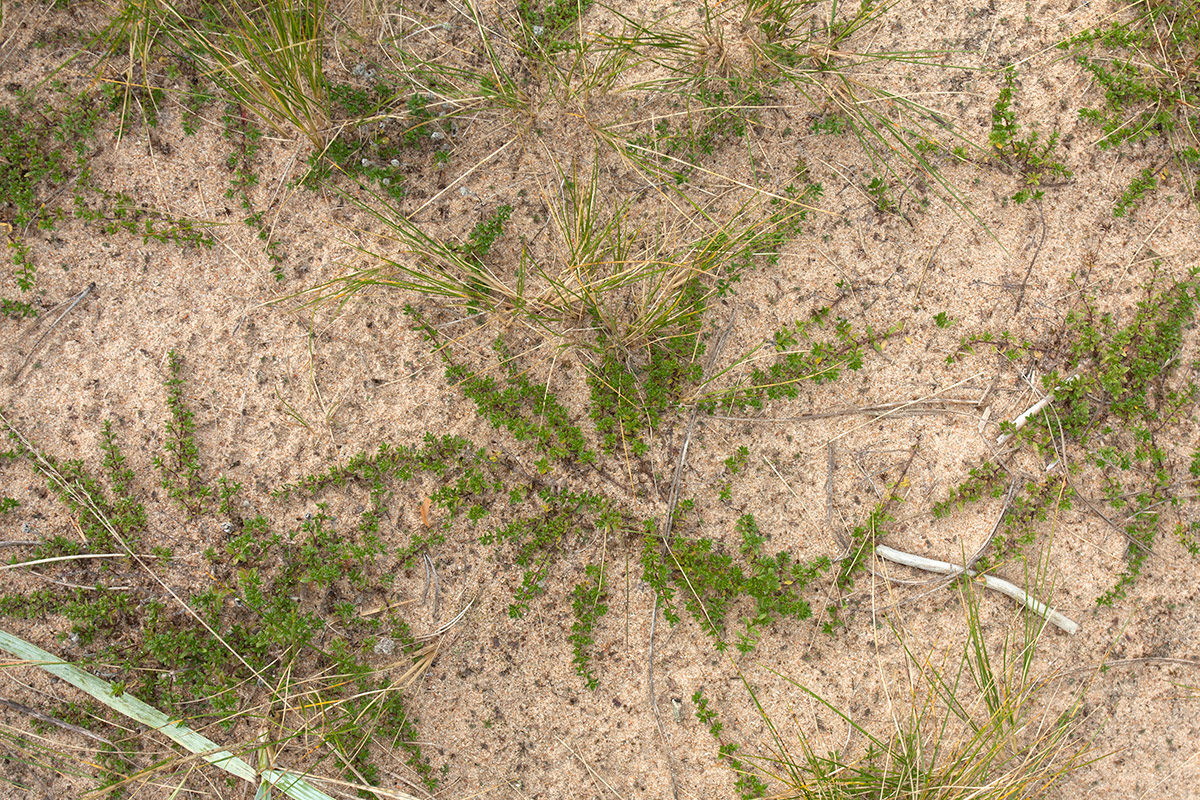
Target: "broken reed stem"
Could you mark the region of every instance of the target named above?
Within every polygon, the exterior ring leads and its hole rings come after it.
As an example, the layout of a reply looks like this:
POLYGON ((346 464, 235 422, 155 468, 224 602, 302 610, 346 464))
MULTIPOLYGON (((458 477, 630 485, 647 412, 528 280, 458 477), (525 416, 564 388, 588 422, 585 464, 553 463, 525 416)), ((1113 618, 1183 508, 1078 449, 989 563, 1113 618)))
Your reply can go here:
POLYGON ((895 563, 940 574, 955 576, 962 574, 981 578, 984 586, 999 592, 1022 604, 1030 610, 1043 617, 1049 622, 1069 634, 1075 634, 1078 629, 1077 623, 1051 608, 1008 581, 988 575, 979 575, 976 571, 949 563, 910 554, 882 545, 877 545, 875 551, 878 556, 895 563))
MULTIPOLYGON (((1028 420, 1048 406, 1055 398, 1055 392, 1051 391, 1032 406, 1013 420, 1011 429, 997 437, 997 445, 1002 445, 1024 427, 1028 420)), ((1062 385, 1073 381, 1080 377, 1078 373, 1065 380, 1062 385)))

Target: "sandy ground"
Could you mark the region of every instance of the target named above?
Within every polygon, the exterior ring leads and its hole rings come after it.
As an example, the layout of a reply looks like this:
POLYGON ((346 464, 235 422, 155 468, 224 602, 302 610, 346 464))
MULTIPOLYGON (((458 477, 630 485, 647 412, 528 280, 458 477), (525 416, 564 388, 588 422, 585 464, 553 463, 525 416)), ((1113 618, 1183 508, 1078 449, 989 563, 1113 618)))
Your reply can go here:
MULTIPOLYGON (((715 173, 745 175, 746 150, 754 153, 778 187, 800 154, 825 191, 817 213, 774 265, 749 274, 705 315, 705 331, 730 330, 717 369, 751 353, 780 327, 832 302, 857 326, 905 327, 859 371, 749 414, 699 415, 679 488, 697 503, 688 531, 736 544, 733 521, 752 512, 775 549, 806 558, 840 555, 839 536, 864 520, 888 481, 907 480, 888 542, 900 549, 951 561, 985 542, 1003 503, 991 499, 937 522, 929 509, 983 459, 997 457, 997 422, 1014 417, 1037 399, 1025 378, 1060 367, 1063 317, 1078 304, 1078 275, 1104 308, 1127 320, 1153 267, 1178 279, 1200 262, 1197 210, 1168 186, 1126 219, 1113 219, 1112 201, 1143 164, 1094 147, 1097 132, 1075 115, 1098 91, 1079 67, 1050 48, 1110 11, 1090 4, 993 2, 986 4, 900 3, 872 35, 875 48, 936 47, 956 50, 971 68, 1021 63, 1020 123, 1062 133, 1062 153, 1075 178, 1046 192, 1040 208, 1001 202, 1019 186, 1000 168, 957 167, 946 173, 970 197, 978 225, 939 202, 901 198, 901 214, 880 214, 862 190, 863 159, 850 138, 810 135, 811 109, 786 105, 714 157, 715 173), (1014 364, 987 348, 947 365, 961 336, 1008 329, 1034 343, 1036 352, 1014 364), (820 414, 930 397, 963 401, 918 414, 820 414), (723 463, 742 444, 750 450, 746 470, 730 477, 723 463), (957 322, 940 330, 932 316, 944 310, 957 322), (728 480, 733 497, 722 503, 714 489, 728 480)), ((185 593, 203 587, 202 551, 222 541, 214 524, 188 522, 163 498, 152 463, 166 418, 162 387, 168 350, 182 352, 205 463, 245 484, 245 503, 283 523, 305 512, 270 499, 272 489, 387 442, 417 443, 426 431, 458 434, 529 468, 532 452, 478 417, 401 311, 407 301, 435 305, 398 291, 367 291, 340 310, 303 308, 288 296, 371 261, 355 249, 389 246, 343 198, 292 188, 309 145, 270 136, 256 164, 261 180, 252 193, 283 253, 282 284, 232 199, 217 109, 195 137, 182 135, 178 104, 169 98, 161 127, 150 137, 138 126, 117 142, 106 127, 91 158, 98 183, 175 216, 219 222, 211 250, 186 249, 123 235, 102 236, 78 220, 26 236, 36 263, 38 320, 0 322, 4 412, 47 453, 97 467, 99 423, 114 420, 149 507, 153 543, 170 543, 180 562, 171 577, 185 593), (91 283, 95 288, 42 340, 56 314, 91 283)), ((718 655, 695 621, 656 625, 652 664, 661 735, 647 693, 652 592, 639 577, 636 540, 608 542, 612 609, 596 628, 598 691, 587 691, 571 666, 569 592, 598 543, 583 543, 552 570, 546 593, 521 621, 505 614, 520 572, 477 542, 478 530, 458 525, 435 554, 444 597, 438 618, 421 599, 422 575, 402 575, 390 597, 412 603, 414 628, 428 629, 474 598, 410 697, 426 753, 447 770, 439 798, 665 798, 702 798, 735 796, 734 775, 717 757, 717 744, 695 716, 691 697, 701 687, 746 756, 769 754, 768 728, 748 697, 745 680, 790 743, 800 725, 818 747, 860 757, 867 742, 789 683, 807 686, 871 730, 882 732, 911 705, 910 671, 886 617, 904 632, 910 650, 936 660, 960 652, 965 635, 957 592, 924 584, 924 576, 879 562, 848 599, 845 628, 828 637, 811 622, 774 625, 750 657, 718 655)), ((1080 736, 1107 757, 1066 777, 1061 796, 1200 797, 1200 633, 1196 561, 1164 535, 1134 589, 1111 609, 1095 606, 1123 569, 1125 542, 1079 503, 1041 526, 1040 547, 1053 538, 1054 605, 1081 624, 1075 637, 1048 630, 1037 649, 1036 670, 1050 675, 1047 709, 1088 685, 1080 736)), ((521 236, 534 237, 554 180, 550 165, 588 156, 569 115, 549 106, 533 131, 484 114, 460 125, 449 164, 435 169, 429 151, 414 155, 404 207, 433 233, 460 238, 502 202, 516 207, 498 256, 514 259, 521 236)), ((88 4, 5 3, 0 104, 51 74, 77 47, 59 33, 96 27, 103 10, 88 4)), ((621 489, 587 474, 575 486, 613 493, 641 515, 660 517, 688 417, 682 412, 652 434, 645 463, 605 462, 621 489)), ((1000 78, 995 72, 931 72, 904 76, 953 112, 965 136, 985 142, 1000 78)), ((21 509, 0 519, 5 541, 71 532, 68 517, 27 467, 11 463, 0 472, 4 494, 22 499, 21 509)), ((533 358, 534 370, 570 406, 586 431, 586 357, 569 349, 561 358, 533 358)), ((73 695, 25 670, 4 670, 2 694, 36 708, 73 695)), ((43 797, 67 796, 89 784, 8 760, 0 772, 43 797)), ((980 602, 984 628, 997 645, 1021 620, 1011 601, 988 595, 980 602)), ((13 624, 13 630, 68 658, 82 653, 57 637, 69 624, 54 618, 13 624)), ((196 769, 187 783, 194 796, 242 797, 243 791, 196 769)), ((1199 444, 1194 426, 1178 426, 1168 447, 1181 464, 1199 444)), ((86 53, 57 74, 73 85, 86 86, 97 62, 86 53)), ((402 489, 396 513, 415 519, 430 484, 402 489)), ((399 760, 384 765, 385 789, 419 792, 399 760)), ((350 48, 363 3, 350 3, 334 27, 350 48)), ((632 196, 638 179, 606 162, 614 197, 632 196)), ((1021 453, 1006 457, 1018 473, 1040 480, 1047 463, 1021 453)), ((26 715, 1 709, 5 733, 30 729, 26 715)), ((10 579, 19 591, 51 585, 23 573, 10 579)), ((135 797, 157 797, 169 780, 133 787, 135 797)), ((43 735, 85 749, 87 740, 54 730, 43 735)), ((663 216, 661 201, 641 199, 637 213, 663 216)), ((1192 365, 1198 347, 1192 330, 1182 361, 1192 365)), ((403 18, 385 13, 369 20, 385 29, 403 18)), ((351 69, 353 53, 330 71, 351 69)))

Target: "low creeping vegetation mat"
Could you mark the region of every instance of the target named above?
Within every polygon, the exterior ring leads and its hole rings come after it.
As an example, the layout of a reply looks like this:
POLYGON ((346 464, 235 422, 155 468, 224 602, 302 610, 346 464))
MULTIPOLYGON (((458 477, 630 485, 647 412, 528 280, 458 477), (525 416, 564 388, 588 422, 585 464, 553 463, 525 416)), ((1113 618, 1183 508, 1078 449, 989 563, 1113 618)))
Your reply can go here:
POLYGON ((0 419, 10 442, 0 456, 0 644, 6 651, 0 783, 26 795, 140 797, 432 797, 1042 798, 1112 782, 1115 795, 1150 796, 1195 777, 1191 679, 1200 534, 1198 154, 1197 1, 1025 8, 782 0, 616 5, 583 0, 32 0, 0 5, 0 231, 10 263, 0 291, 0 419), (1105 768, 1093 743, 1111 738, 1125 762, 1105 768))

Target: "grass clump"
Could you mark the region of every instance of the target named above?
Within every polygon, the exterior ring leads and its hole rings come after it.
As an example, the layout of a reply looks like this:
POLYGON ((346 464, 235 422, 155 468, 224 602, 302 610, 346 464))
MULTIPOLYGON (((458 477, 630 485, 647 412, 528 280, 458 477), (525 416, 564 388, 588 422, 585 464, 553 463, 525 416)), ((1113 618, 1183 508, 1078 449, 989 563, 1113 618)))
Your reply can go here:
POLYGON ((679 185, 685 184, 695 176, 697 170, 724 146, 745 139, 752 125, 761 124, 761 114, 757 109, 769 102, 760 89, 737 77, 730 77, 719 85, 709 84, 700 86, 689 96, 690 106, 682 121, 676 124, 661 119, 648 133, 632 137, 621 146, 634 155, 639 166, 665 176, 679 185))
POLYGON ((299 133, 319 152, 328 141, 331 112, 328 83, 323 70, 325 0, 301 0, 286 3, 268 2, 249 7, 227 0, 206 4, 203 15, 192 16, 185 8, 163 0, 162 42, 177 56, 194 63, 233 100, 269 127, 287 137, 299 133))
POLYGON ((760 774, 783 786, 777 796, 857 798, 896 797, 982 798, 1045 797, 1068 775, 1091 761, 1088 743, 1078 738, 1084 707, 1082 691, 1064 706, 1048 691, 1057 675, 1039 675, 1033 671, 1035 651, 1045 623, 1028 623, 1015 633, 1009 632, 999 648, 985 633, 972 583, 966 582, 961 596, 968 631, 959 656, 919 653, 902 629, 888 620, 907 661, 909 676, 898 712, 887 716, 894 727, 881 733, 795 680, 784 677, 795 689, 812 700, 816 710, 830 713, 866 741, 865 751, 858 757, 837 749, 824 750, 813 731, 796 726, 794 736, 785 733, 769 716, 754 689, 746 685, 770 732, 771 744, 768 752, 743 758, 760 774), (1054 712, 1046 714, 1043 703, 1056 702, 1054 712))
POLYGON ((658 118, 651 129, 622 150, 651 171, 682 182, 699 156, 709 155, 723 140, 740 139, 763 120, 763 111, 783 102, 810 109, 817 129, 852 135, 882 185, 931 186, 957 209, 970 212, 956 189, 944 177, 932 153, 950 153, 952 140, 973 147, 940 113, 881 83, 872 72, 891 61, 914 65, 944 66, 943 54, 935 52, 874 52, 860 41, 889 8, 869 3, 860 7, 828 6, 806 0, 792 3, 736 2, 701 6, 699 23, 681 22, 679 13, 648 21, 620 16, 621 31, 608 37, 609 47, 629 53, 633 62, 653 65, 657 76, 636 87, 650 96, 670 97, 677 124, 658 118))

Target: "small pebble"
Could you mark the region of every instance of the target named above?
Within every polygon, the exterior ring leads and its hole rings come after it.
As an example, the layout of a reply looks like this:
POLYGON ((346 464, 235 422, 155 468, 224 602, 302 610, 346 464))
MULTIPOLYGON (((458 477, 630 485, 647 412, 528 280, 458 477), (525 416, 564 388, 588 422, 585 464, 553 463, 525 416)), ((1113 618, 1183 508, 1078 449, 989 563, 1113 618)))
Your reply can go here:
POLYGON ((390 656, 394 654, 396 649, 396 643, 394 639, 390 638, 381 638, 375 645, 373 649, 377 655, 390 656))

